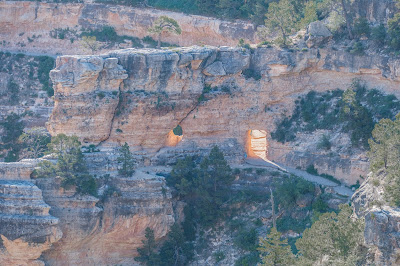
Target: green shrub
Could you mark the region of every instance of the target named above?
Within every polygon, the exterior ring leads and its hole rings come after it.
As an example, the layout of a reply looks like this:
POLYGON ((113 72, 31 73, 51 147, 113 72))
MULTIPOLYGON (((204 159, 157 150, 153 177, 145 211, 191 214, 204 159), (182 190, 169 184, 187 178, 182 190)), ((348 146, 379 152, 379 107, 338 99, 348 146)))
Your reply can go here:
POLYGON ((329 211, 330 209, 327 203, 320 197, 319 197, 313 202, 312 207, 313 212, 323 213, 329 211))
POLYGON ((249 230, 243 230, 239 231, 234 240, 235 245, 241 249, 249 251, 256 251, 256 250, 258 243, 258 236, 257 232, 255 228, 253 228, 249 230))
POLYGON ((68 188, 72 186, 76 186, 76 192, 80 194, 87 194, 97 196, 97 186, 96 181, 93 176, 89 175, 87 168, 81 149, 81 144, 76 136, 72 136, 70 137, 62 134, 52 137, 50 145, 48 144, 50 152, 57 154, 57 162, 56 164, 46 161, 44 161, 38 164, 39 168, 33 173, 33 178, 45 178, 58 176, 62 178, 61 186, 64 188, 68 188))
POLYGON ((54 91, 52 87, 52 84, 49 77, 50 70, 54 69, 55 63, 55 59, 51 57, 47 56, 36 56, 34 61, 38 62, 38 78, 43 87, 42 89, 46 91, 49 97, 54 95, 54 91))
POLYGON ((355 42, 350 50, 350 53, 358 55, 364 55, 365 51, 365 48, 363 44, 362 43, 362 42, 357 41, 359 42, 355 42))
POLYGON ((119 150, 119 155, 117 159, 120 166, 118 170, 118 173, 123 176, 128 177, 132 176, 135 171, 134 168, 136 164, 136 162, 133 157, 132 152, 131 154, 129 146, 125 141, 125 144, 120 147, 119 150))
POLYGON ((99 92, 98 94, 97 92, 97 98, 98 96, 101 100, 102 99, 106 96, 105 95, 103 92, 99 92))
POLYGON ((353 29, 353 33, 357 36, 359 37, 364 36, 369 37, 371 32, 371 31, 368 20, 365 18, 359 18, 355 20, 353 29))
POLYGON ((281 121, 277 123, 276 130, 271 133, 272 138, 283 143, 295 140, 297 132, 312 132, 318 129, 332 130, 336 128, 341 131, 350 135, 353 146, 368 149, 368 143, 374 124, 383 118, 387 118, 394 119, 394 117, 400 110, 400 101, 393 95, 386 95, 375 89, 368 90, 363 82, 359 80, 355 80, 349 89, 344 92, 340 90, 329 91, 322 93, 317 93, 313 91, 295 101, 295 107, 291 117, 284 117, 281 121))
POLYGON ((178 125, 173 129, 173 133, 178 136, 182 136, 183 134, 183 130, 181 126, 179 125, 178 125))
POLYGON ((306 172, 310 174, 318 176, 319 174, 318 175, 318 170, 315 168, 313 164, 311 165, 310 165, 306 168, 306 172))
POLYGON ((382 46, 385 44, 385 41, 387 37, 387 34, 386 29, 384 24, 381 24, 377 26, 372 28, 371 33, 371 39, 379 45, 382 46))
POLYGON ((311 220, 309 216, 307 216, 301 219, 297 219, 290 216, 283 216, 283 217, 277 220, 277 230, 281 232, 286 232, 284 231, 292 230, 295 232, 300 233, 304 231, 311 223, 311 220))
POLYGON ((12 105, 15 105, 19 103, 19 88, 18 84, 16 84, 12 78, 8 81, 7 87, 8 91, 10 93, 9 97, 11 106, 12 105))
POLYGON ((207 157, 203 158, 201 163, 196 162, 194 157, 187 157, 183 160, 179 160, 172 170, 170 175, 167 179, 167 185, 175 187, 180 198, 195 210, 193 216, 197 223, 205 227, 213 225, 217 220, 221 218, 225 211, 223 203, 228 200, 231 194, 231 190, 230 185, 234 179, 232 172, 224 157, 222 152, 215 146, 207 157))
POLYGON ((242 71, 242 73, 246 79, 254 78, 252 79, 256 80, 260 80, 262 76, 261 75, 258 71, 255 71, 254 69, 248 68, 250 69, 246 69, 242 71))
POLYGON ((1 151, 6 153, 5 162, 16 162, 19 158, 19 153, 22 147, 18 140, 24 129, 24 123, 19 115, 12 113, 6 117, 4 121, 0 122, 0 125, 3 129, 3 133, 1 137, 2 144, 0 146, 1 151))
POLYGON ((388 42, 390 46, 392 49, 397 51, 400 50, 400 13, 397 13, 393 18, 388 20, 388 42))
POLYGON ((326 150, 330 150, 331 148, 331 143, 329 139, 326 135, 323 135, 319 142, 317 146, 318 146, 318 148, 326 150))
POLYGON ((296 200, 301 196, 309 193, 313 193, 315 189, 314 185, 310 182, 298 177, 292 176, 288 177, 284 177, 280 179, 278 184, 276 184, 276 193, 274 193, 276 198, 276 204, 277 206, 281 205, 284 208, 290 208, 296 206, 296 200))

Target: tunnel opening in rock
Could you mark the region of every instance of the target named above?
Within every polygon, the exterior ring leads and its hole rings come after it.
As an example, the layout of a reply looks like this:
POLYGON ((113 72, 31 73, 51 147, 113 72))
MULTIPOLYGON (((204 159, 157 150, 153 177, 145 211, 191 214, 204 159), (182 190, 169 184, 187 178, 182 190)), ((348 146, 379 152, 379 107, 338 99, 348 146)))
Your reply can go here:
POLYGON ((247 133, 246 146, 246 150, 247 158, 255 158, 260 159, 267 160, 268 154, 268 149, 267 132, 264 130, 248 130, 247 133))
POLYGON ((183 130, 181 126, 179 125, 178 125, 168 133, 166 142, 166 146, 173 147, 175 147, 178 143, 182 141, 183 137, 183 130))

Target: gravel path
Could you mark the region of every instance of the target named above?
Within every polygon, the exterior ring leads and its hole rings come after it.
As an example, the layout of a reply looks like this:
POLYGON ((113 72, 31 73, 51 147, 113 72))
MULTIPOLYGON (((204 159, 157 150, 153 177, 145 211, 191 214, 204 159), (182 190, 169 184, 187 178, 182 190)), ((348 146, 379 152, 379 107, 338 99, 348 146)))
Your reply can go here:
MULTIPOLYGON (((247 159, 245 163, 248 165, 265 168, 279 169, 285 172, 293 174, 313 183, 333 188, 337 194, 350 197, 355 193, 349 188, 343 185, 339 185, 329 180, 319 176, 312 175, 302 170, 292 168, 279 165, 271 161, 267 161, 255 159, 247 159)), ((244 166, 238 168, 246 168, 246 164, 244 166)))

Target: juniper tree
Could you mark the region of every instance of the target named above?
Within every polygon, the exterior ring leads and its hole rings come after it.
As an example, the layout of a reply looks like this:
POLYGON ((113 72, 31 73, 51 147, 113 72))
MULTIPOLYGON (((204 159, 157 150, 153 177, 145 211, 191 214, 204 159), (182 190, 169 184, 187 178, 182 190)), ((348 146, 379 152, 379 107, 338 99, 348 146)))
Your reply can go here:
POLYGON ((182 31, 177 21, 169 17, 165 16, 161 16, 154 22, 152 27, 148 29, 149 32, 157 35, 157 48, 161 48, 161 36, 163 32, 169 32, 180 35, 182 31))

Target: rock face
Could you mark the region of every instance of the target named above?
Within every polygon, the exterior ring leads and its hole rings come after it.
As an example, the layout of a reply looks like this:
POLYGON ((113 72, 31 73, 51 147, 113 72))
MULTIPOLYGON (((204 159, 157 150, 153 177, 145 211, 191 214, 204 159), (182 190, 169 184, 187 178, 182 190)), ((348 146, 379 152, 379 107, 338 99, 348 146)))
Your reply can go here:
POLYGON ((89 153, 85 156, 90 172, 98 176, 101 185, 99 197, 76 195, 74 188, 66 190, 61 187, 61 178, 40 179, 34 180, 30 179, 31 172, 37 166, 38 160, 25 160, 15 163, 0 163, 0 265, 49 265, 58 265, 62 262, 66 265, 135 265, 134 257, 137 253, 136 249, 142 245, 146 227, 154 229, 156 240, 165 237, 175 220, 172 205, 171 194, 165 183, 165 179, 155 174, 159 171, 148 169, 144 172, 139 168, 131 178, 116 177, 116 155, 113 149, 109 152, 101 152, 89 153))
POLYGON ((103 141, 109 137, 114 115, 119 102, 119 94, 121 81, 128 77, 125 70, 119 65, 117 58, 85 57, 81 58, 71 57, 67 58, 61 57, 57 59, 57 64, 61 66, 59 69, 51 71, 51 79, 56 83, 57 91, 55 94, 55 99, 57 106, 54 110, 48 126, 49 133, 58 132, 62 129, 58 127, 69 128, 70 134, 76 134, 82 137, 84 142, 103 141), (52 124, 52 116, 63 117, 62 123, 52 124), (93 139, 92 133, 96 131, 96 137, 93 139), (69 101, 63 101, 62 99, 68 97, 69 101), (71 109, 71 100, 75 104, 71 109), (88 118, 82 123, 82 117, 88 118), (82 132, 86 132, 86 135, 81 135, 82 132), (77 124, 81 127, 76 128, 77 124))
POLYGON ((386 206, 382 208, 375 208, 369 211, 369 212, 365 217, 365 242, 370 248, 370 253, 372 253, 374 259, 375 265, 400 265, 400 238, 399 234, 400 212, 399 208, 391 208, 386 206))
POLYGON ((164 237, 168 232, 174 221, 170 192, 166 187, 164 178, 148 174, 139 171, 131 178, 120 178, 112 177, 111 183, 113 192, 102 200, 91 196, 76 196, 74 190, 65 190, 60 187, 61 179, 46 179, 38 180, 38 186, 42 189, 45 201, 52 206, 51 213, 60 219, 60 228, 64 235, 54 246, 43 254, 44 260, 51 265, 56 265, 60 262, 66 262, 70 265, 130 265, 135 264, 134 257, 137 253, 136 249, 141 246, 146 227, 153 228, 156 240, 164 237), (166 192, 162 192, 164 186, 166 192))
POLYGON ((309 48, 315 47, 319 47, 325 43, 332 39, 332 34, 326 26, 320 21, 316 21, 309 24, 307 28, 306 36, 305 37, 306 43, 309 48))
POLYGON ((354 213, 357 218, 365 218, 365 228, 364 232, 365 244, 369 249, 368 249, 371 265, 399 265, 400 263, 399 257, 400 243, 399 225, 400 221, 400 212, 399 208, 393 208, 388 206, 384 198, 385 174, 381 172, 378 177, 370 173, 367 179, 355 193, 352 198, 352 205, 354 209, 354 213))
POLYGON ((378 24, 381 23, 387 23, 387 20, 393 16, 397 11, 397 9, 395 5, 395 1, 389 0, 358 0, 353 2, 353 7, 354 11, 362 17, 366 17, 370 22, 378 24))
POLYGON ((61 238, 62 234, 58 227, 59 219, 49 215, 50 206, 43 201, 41 190, 31 182, 27 181, 22 181, 0 180, 0 235, 1 239, 0 244, 0 265, 44 265, 44 261, 38 260, 42 252, 50 248, 52 244, 61 238))
MULTIPOLYGON (((56 68, 51 74, 55 87, 55 107, 48 125, 49 130, 53 135, 59 133, 76 134, 85 142, 97 144, 101 143, 103 147, 114 147, 127 142, 136 153, 147 158, 143 163, 165 163, 178 156, 205 151, 218 142, 231 161, 240 161, 245 158, 249 129, 265 133, 264 150, 269 159, 295 167, 304 163, 302 145, 296 147, 271 140, 270 135, 282 113, 291 114, 295 98, 312 90, 323 91, 339 88, 347 88, 354 78, 363 79, 369 88, 375 88, 399 96, 399 61, 378 56, 356 56, 345 52, 320 49, 311 49, 307 51, 292 52, 270 48, 260 48, 252 51, 240 48, 189 47, 165 50, 137 49, 120 50, 100 56, 64 56, 58 59, 56 68), (184 132, 181 141, 169 145, 170 133, 179 124, 184 132), (114 66, 113 71, 118 71, 119 76, 109 76, 105 63, 112 59, 114 66), (98 97, 99 92, 104 92, 104 98, 98 97), (110 90, 117 93, 114 98, 110 90)), ((339 160, 325 159, 323 153, 315 163, 316 167, 353 185, 360 175, 367 176, 368 163, 358 158, 350 158, 345 154, 340 154, 339 160)), ((305 146, 310 145, 311 139, 305 139, 305 146)))
POLYGON ((255 26, 250 23, 242 21, 228 22, 217 19, 180 13, 150 9, 133 8, 128 6, 111 6, 102 4, 80 3, 48 3, 20 1, 16 2, 6 1, 0 1, 0 42, 6 43, 7 49, 50 54, 83 54, 87 53, 79 41, 71 42, 69 38, 61 39, 49 37, 57 29, 68 29, 71 33, 84 28, 98 29, 105 25, 114 27, 118 34, 142 38, 149 35, 148 29, 159 16, 165 15, 178 21, 182 29, 182 34, 178 36, 170 34, 163 34, 163 41, 183 46, 208 44, 213 45, 227 45, 236 46, 240 37, 251 43, 257 42, 255 26))

